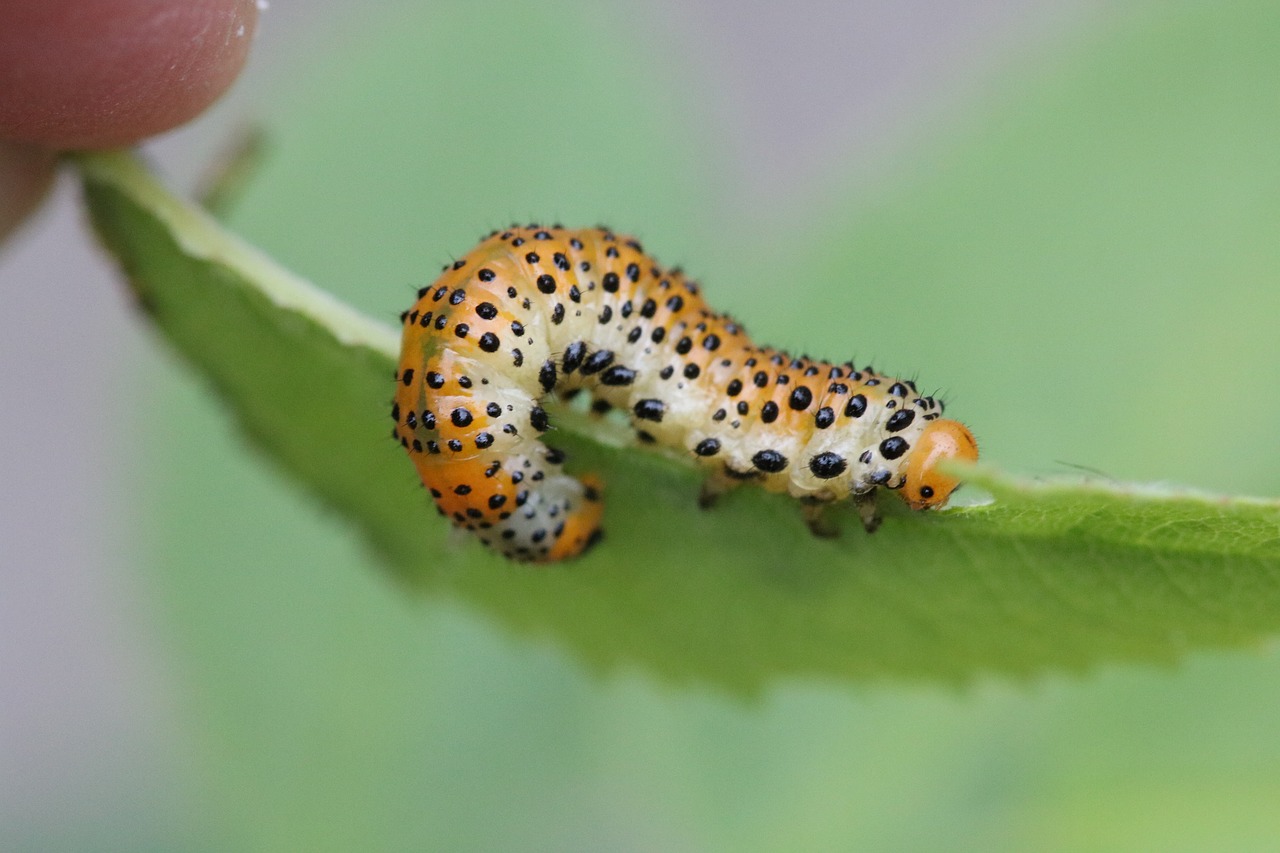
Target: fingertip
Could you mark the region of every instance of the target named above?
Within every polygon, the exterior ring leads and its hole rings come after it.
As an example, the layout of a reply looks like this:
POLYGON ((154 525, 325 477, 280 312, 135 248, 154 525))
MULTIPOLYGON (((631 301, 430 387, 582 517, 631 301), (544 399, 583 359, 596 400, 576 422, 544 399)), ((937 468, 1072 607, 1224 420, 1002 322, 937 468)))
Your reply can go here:
POLYGON ((256 27, 258 12, 256 0, 115 0, 86 4, 79 0, 9 0, 0 39, 0 89, 9 95, 0 101, 0 137, 56 149, 113 147, 131 144, 183 124, 205 110, 227 90, 243 68, 256 27))
POLYGON ((30 146, 0 142, 0 242, 4 241, 22 222, 36 210, 51 188, 57 165, 56 155, 46 149, 30 146))

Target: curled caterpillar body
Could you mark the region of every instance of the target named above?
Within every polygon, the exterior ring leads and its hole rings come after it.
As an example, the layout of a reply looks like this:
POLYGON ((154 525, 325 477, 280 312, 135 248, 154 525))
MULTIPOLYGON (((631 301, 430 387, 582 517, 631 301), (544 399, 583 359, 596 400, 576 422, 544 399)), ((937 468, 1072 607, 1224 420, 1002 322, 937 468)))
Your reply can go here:
MULTIPOLYGON (((406 449, 442 514, 512 559, 543 562, 575 556, 599 538, 602 507, 599 482, 572 478, 561 469, 563 454, 541 442, 549 420, 541 402, 547 395, 585 389, 599 402, 626 411, 641 438, 685 451, 709 471, 707 498, 742 481, 793 495, 812 508, 852 496, 865 508, 877 486, 897 491, 914 510, 944 505, 958 482, 937 468, 944 459, 977 459, 977 444, 964 424, 941 418, 943 402, 918 393, 914 382, 756 346, 737 322, 708 308, 697 287, 678 270, 661 268, 634 240, 604 229, 574 230, 532 225, 495 232, 446 270, 403 316, 403 349, 396 377, 393 437, 406 449)), ((869 530, 874 517, 863 512, 869 530)))

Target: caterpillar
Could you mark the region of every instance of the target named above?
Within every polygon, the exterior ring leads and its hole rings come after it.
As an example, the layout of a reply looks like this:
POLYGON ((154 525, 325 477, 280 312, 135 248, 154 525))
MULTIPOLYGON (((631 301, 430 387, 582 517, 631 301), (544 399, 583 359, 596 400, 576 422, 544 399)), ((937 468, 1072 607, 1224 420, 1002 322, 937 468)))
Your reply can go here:
POLYGON ((707 307, 695 282, 653 260, 636 240, 603 228, 575 230, 535 225, 495 231, 451 266, 402 315, 403 339, 392 412, 394 438, 407 452, 441 513, 514 561, 549 562, 577 556, 601 537, 601 483, 594 477, 575 478, 562 470, 564 454, 541 441, 550 421, 542 403, 548 395, 588 391, 598 412, 615 407, 626 412, 640 439, 679 449, 709 471, 699 501, 705 507, 730 488, 747 481, 800 499, 809 526, 816 535, 834 535, 822 512, 832 502, 851 497, 868 532, 879 523, 874 501, 877 486, 896 491, 913 510, 943 506, 959 482, 938 468, 945 459, 977 460, 977 443, 965 425, 942 417, 943 401, 917 392, 915 382, 755 345, 738 322, 707 307))

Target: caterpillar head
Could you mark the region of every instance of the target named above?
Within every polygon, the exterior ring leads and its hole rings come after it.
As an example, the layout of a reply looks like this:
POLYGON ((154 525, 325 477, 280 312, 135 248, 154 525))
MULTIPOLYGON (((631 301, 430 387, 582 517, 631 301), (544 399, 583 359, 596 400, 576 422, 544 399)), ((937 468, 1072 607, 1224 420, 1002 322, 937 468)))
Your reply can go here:
POLYGON ((940 463, 951 460, 974 462, 979 457, 976 441, 966 426, 955 420, 940 419, 930 422, 909 451, 906 462, 906 483, 899 493, 912 509, 917 510, 940 507, 945 504, 960 482, 956 478, 939 470, 940 463))

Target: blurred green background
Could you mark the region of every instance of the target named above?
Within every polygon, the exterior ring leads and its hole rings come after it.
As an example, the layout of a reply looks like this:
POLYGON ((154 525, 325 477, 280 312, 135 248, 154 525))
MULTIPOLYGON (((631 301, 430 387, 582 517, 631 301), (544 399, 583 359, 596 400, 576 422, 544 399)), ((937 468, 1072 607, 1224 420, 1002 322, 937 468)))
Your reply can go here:
MULTIPOLYGON (((742 60, 715 65, 747 31, 767 69, 771 27, 822 30, 823 22, 762 11, 759 31, 715 27, 716 15, 753 15, 722 3, 692 24, 676 5, 648 11, 583 2, 396 5, 341 17, 269 101, 273 155, 233 216, 232 226, 281 261, 375 316, 391 320, 446 261, 507 220, 601 221, 638 234, 663 262, 682 264, 761 339, 834 359, 854 356, 943 390, 998 466, 1039 475, 1087 465, 1115 477, 1270 496, 1279 493, 1280 255, 1280 8, 1245 2, 1128 5, 1124 12, 1083 11, 1029 34, 990 39, 974 83, 943 104, 908 99, 923 117, 896 123, 879 146, 855 146, 839 126, 817 129, 781 114, 756 138, 738 112, 769 76, 742 60), (738 71, 721 89, 705 82, 738 71)), ((144 577, 180 692, 176 704, 191 741, 185 804, 161 817, 165 830, 123 826, 84 845, 128 847, 132 832, 186 849, 679 850, 1268 850, 1280 846, 1280 656, 1273 650, 1196 656, 1174 671, 1128 666, 1019 684, 985 681, 958 692, 923 684, 858 688, 792 681, 745 701, 621 672, 598 680, 553 647, 514 637, 455 605, 406 598, 348 532, 246 451, 215 404, 180 366, 155 358, 144 367, 150 407, 133 449, 142 457, 144 577)), ((856 110, 838 76, 801 96, 842 115, 856 110)), ((844 42, 835 26, 814 49, 838 54, 844 42)), ((860 73, 853 55, 830 73, 860 73)), ((926 44, 900 61, 928 61, 926 44)))

